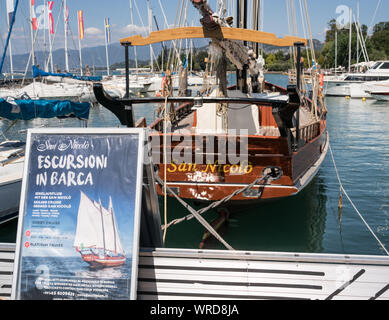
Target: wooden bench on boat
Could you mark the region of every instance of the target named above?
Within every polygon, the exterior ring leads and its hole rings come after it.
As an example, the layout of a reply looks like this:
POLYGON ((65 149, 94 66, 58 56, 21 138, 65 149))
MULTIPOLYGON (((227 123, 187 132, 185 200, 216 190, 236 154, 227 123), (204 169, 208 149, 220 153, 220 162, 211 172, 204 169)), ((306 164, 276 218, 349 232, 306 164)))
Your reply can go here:
MULTIPOLYGON (((338 300, 342 299, 353 300, 384 300, 389 299, 389 256, 380 256, 292 253, 205 250, 171 249, 142 249, 140 253, 137 296, 139 300, 170 299, 180 300, 187 299, 252 299, 305 300, 338 300)), ((0 299, 10 299, 11 295, 13 267, 15 244, 0 244, 0 299)))

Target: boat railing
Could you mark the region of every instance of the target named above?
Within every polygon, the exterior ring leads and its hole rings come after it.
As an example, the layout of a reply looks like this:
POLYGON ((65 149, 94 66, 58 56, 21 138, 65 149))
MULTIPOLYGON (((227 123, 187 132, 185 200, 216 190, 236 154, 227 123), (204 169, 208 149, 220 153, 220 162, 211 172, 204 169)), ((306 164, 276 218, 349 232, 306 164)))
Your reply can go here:
POLYGON ((145 117, 142 117, 138 119, 135 124, 135 128, 145 128, 147 125, 145 117))
POLYGON ((309 142, 315 138, 320 135, 320 130, 321 122, 319 121, 300 127, 299 134, 300 132, 300 141, 304 141, 304 143, 308 143, 309 142))
MULTIPOLYGON (((193 103, 183 103, 176 109, 175 110, 175 114, 176 118, 174 122, 171 124, 175 125, 178 122, 185 116, 192 112, 193 103)), ((149 128, 159 131, 163 129, 163 118, 157 118, 154 122, 149 125, 149 128)))

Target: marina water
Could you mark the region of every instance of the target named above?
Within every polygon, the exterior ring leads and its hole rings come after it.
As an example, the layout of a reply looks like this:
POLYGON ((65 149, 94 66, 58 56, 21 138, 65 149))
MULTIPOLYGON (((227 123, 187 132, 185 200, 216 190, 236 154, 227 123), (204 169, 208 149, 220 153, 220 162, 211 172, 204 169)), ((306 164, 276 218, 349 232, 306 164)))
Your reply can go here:
MULTIPOLYGON (((383 255, 384 251, 362 220, 361 216, 385 247, 389 248, 389 125, 389 102, 378 102, 374 100, 365 100, 327 97, 327 126, 330 136, 330 143, 334 157, 334 162, 329 151, 317 175, 301 193, 293 197, 242 208, 231 213, 229 221, 218 231, 233 248, 240 250, 277 251, 383 255), (338 209, 340 194, 340 188, 335 169, 335 164, 344 188, 354 204, 354 207, 343 193, 342 197, 343 209, 338 209)), ((165 246, 177 248, 198 248, 203 236, 204 230, 195 218, 168 228, 165 246)), ((28 122, 21 121, 7 132, 7 138, 25 139, 24 128, 41 126, 58 127, 80 127, 79 121, 74 119, 58 120, 39 120, 28 122)), ((121 125, 115 116, 102 106, 92 107, 88 127, 116 127, 121 125)), ((15 242, 16 238, 17 220, 0 226, 0 242, 15 242)), ((168 221, 190 213, 174 199, 168 199, 168 221)), ((150 105, 136 105, 135 110, 136 119, 144 115, 149 125, 154 118, 156 106, 150 105)), ((268 74, 265 79, 285 87, 288 81, 286 76, 275 74, 268 74)), ((208 239, 204 248, 225 249, 216 239, 208 239)), ((205 213, 205 218, 210 222, 218 216, 215 212, 205 213)), ((9 123, 0 122, 0 130, 4 131, 9 123)), ((196 210, 200 208, 199 204, 189 202, 196 210)), ((163 208, 161 199, 161 216, 163 223, 163 208)))

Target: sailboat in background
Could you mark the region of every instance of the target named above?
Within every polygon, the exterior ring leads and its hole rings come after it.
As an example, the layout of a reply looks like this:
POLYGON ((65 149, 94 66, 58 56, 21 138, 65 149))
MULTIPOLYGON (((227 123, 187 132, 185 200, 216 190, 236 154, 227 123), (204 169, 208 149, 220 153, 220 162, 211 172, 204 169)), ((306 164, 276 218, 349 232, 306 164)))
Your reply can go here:
POLYGON ((85 193, 81 192, 81 197, 79 207, 76 234, 74 242, 74 246, 81 255, 82 260, 86 262, 92 267, 96 268, 109 267, 115 267, 123 265, 126 260, 124 250, 120 240, 111 198, 110 196, 109 208, 107 209, 102 206, 101 202, 92 201, 85 193))

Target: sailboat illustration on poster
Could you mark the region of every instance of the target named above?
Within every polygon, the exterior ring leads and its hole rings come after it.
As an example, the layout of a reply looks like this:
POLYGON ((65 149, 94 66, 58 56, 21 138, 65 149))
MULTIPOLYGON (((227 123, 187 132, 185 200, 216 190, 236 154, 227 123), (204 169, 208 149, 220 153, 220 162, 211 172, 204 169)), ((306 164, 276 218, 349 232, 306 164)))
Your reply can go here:
POLYGON ((111 196, 108 209, 104 208, 100 202, 93 201, 85 194, 82 191, 80 201, 78 212, 76 235, 75 234, 74 246, 81 255, 82 260, 86 262, 93 268, 114 267, 120 266, 124 264, 126 259, 117 228, 111 196))

